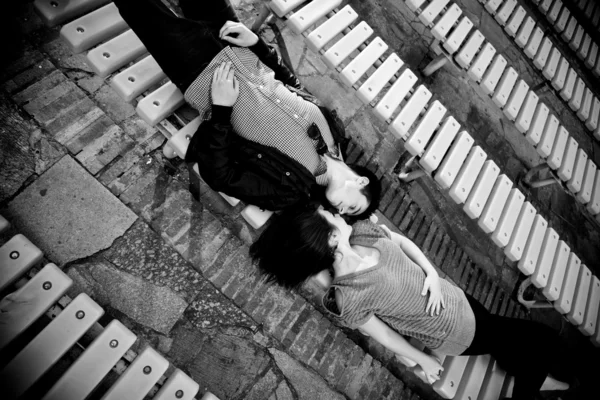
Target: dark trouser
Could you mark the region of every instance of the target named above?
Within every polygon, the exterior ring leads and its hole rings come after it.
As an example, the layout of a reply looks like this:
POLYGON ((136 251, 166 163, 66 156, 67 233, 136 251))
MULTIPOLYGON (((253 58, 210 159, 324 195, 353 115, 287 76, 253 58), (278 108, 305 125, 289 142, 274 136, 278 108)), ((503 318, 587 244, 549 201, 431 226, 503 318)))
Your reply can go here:
POLYGON ((529 400, 534 399, 548 374, 558 370, 560 365, 569 359, 566 347, 556 332, 548 326, 537 322, 493 315, 471 296, 465 293, 474 313, 476 322, 476 329, 475 336, 471 345, 462 355, 471 355, 490 354, 508 374, 515 377, 515 385, 512 399, 529 400))
POLYGON ((179 4, 182 9, 185 18, 180 18, 175 15, 159 0, 114 0, 123 18, 140 39, 168 77, 183 92, 194 81, 204 68, 228 43, 219 39, 219 30, 227 20, 239 21, 228 0, 180 0, 179 4))

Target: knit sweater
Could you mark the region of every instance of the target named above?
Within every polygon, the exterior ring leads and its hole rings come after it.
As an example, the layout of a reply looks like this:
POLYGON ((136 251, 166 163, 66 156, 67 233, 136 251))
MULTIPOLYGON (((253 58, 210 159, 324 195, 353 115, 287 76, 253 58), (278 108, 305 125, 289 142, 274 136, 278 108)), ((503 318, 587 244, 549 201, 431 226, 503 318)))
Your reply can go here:
POLYGON ((333 280, 332 285, 323 298, 325 308, 347 326, 354 329, 366 323, 372 316, 376 316, 400 334, 416 338, 429 348, 448 355, 459 355, 467 349, 473 340, 475 329, 475 317, 463 291, 449 282, 440 278, 441 290, 445 303, 438 316, 431 316, 425 311, 429 295, 423 296, 421 294, 426 276, 425 272, 406 255, 398 245, 394 243, 383 229, 372 223, 364 221, 354 225, 349 244, 375 248, 380 252, 380 258, 376 265, 363 270, 337 277, 333 280), (342 294, 336 303, 335 290, 342 294))

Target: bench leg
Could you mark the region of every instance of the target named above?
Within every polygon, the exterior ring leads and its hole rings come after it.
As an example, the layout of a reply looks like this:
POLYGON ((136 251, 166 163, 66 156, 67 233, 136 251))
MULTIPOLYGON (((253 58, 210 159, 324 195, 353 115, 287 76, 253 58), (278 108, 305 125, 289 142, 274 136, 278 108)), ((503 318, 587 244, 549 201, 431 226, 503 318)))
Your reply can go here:
POLYGON ((259 12, 259 14, 253 24, 251 28, 252 32, 257 33, 260 29, 261 27, 273 13, 266 3, 263 3, 259 12))
POLYGON ((163 154, 167 159, 171 159, 175 157, 176 155, 176 154, 173 148, 167 144, 166 143, 163 147, 163 154))
POLYGON ((429 76, 448 63, 448 57, 443 53, 438 55, 424 68, 422 72, 424 76, 429 76))
POLYGON ((518 301, 528 309, 537 308, 554 308, 553 304, 547 301, 528 300, 524 299, 524 293, 528 287, 532 285, 531 277, 529 277, 520 283, 518 290, 518 301))
POLYGON ((418 165, 415 167, 416 156, 411 156, 402 166, 400 172, 398 176, 403 182, 410 182, 421 177, 425 175, 425 171, 419 168, 418 165))
POLYGON ((548 179, 541 179, 536 181, 532 181, 533 177, 536 173, 544 171, 549 170, 549 166, 545 163, 542 163, 530 169, 522 179, 521 182, 525 185, 532 188, 537 188, 545 186, 552 184, 559 183, 556 179, 552 177, 548 179))

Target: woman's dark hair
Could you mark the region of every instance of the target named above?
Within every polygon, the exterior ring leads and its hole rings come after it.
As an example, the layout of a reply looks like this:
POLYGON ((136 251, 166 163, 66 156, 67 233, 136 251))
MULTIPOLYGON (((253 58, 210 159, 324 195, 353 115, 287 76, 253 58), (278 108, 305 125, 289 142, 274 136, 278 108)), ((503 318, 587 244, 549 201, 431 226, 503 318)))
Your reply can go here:
POLYGON ((369 180, 369 184, 362 189, 361 192, 366 198, 369 204, 365 210, 361 213, 353 216, 348 216, 345 219, 351 223, 369 218, 378 208, 381 200, 381 184, 377 175, 364 166, 352 164, 348 165, 357 175, 365 177, 369 180))
POLYGON ((329 237, 334 228, 318 211, 318 205, 311 204, 287 209, 277 215, 273 215, 265 229, 257 240, 250 246, 250 256, 263 274, 267 276, 267 281, 275 282, 287 288, 299 287, 306 280, 324 270, 331 268, 334 262, 334 249, 329 246, 329 237))

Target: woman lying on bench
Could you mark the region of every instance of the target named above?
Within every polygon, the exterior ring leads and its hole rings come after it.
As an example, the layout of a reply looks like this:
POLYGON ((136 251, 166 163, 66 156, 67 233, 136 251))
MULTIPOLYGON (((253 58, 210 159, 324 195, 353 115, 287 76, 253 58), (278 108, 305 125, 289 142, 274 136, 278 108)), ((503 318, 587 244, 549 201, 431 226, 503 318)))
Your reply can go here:
POLYGON ((471 296, 439 276, 420 249, 411 240, 365 220, 349 226, 341 216, 313 207, 283 212, 265 230, 259 240, 251 246, 251 255, 268 278, 287 287, 296 287, 308 278, 333 266, 334 278, 331 286, 323 297, 323 305, 330 314, 346 325, 367 334, 398 355, 414 361, 421 367, 430 383, 439 379, 443 368, 437 359, 411 346, 402 335, 414 337, 439 354, 454 355, 472 355, 491 354, 508 374, 515 377, 513 399, 533 399, 539 390, 564 390, 569 386, 548 376, 559 370, 559 365, 568 366, 568 354, 557 333, 542 323, 493 315, 471 296))

